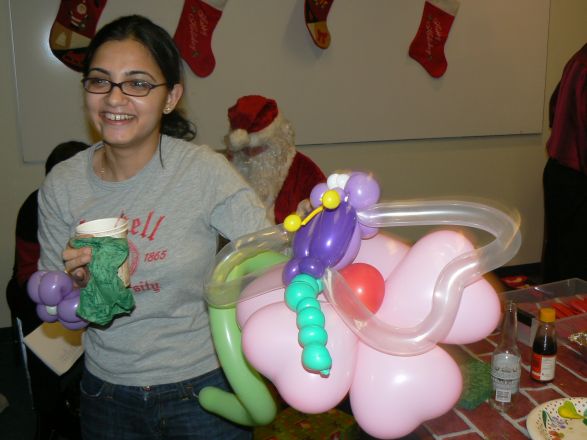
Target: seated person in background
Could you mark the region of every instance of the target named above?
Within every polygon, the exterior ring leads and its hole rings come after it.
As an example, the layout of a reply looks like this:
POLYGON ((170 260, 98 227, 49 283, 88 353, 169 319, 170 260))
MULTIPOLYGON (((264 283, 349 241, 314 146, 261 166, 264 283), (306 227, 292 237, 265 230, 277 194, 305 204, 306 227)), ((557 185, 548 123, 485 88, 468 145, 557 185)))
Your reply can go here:
MULTIPOLYGON (((37 271, 37 264, 40 253, 40 246, 37 238, 38 220, 38 207, 37 198, 38 190, 34 190, 27 198, 19 210, 16 225, 15 250, 15 258, 12 277, 7 288, 7 300, 13 316, 20 318, 23 326, 23 333, 27 335, 41 324, 41 320, 36 316, 35 305, 26 292, 26 284, 30 276, 37 271)), ((56 164, 73 156, 89 147, 86 143, 75 141, 69 141, 60 144, 55 147, 48 157, 45 164, 45 175, 47 175, 56 164)))
POLYGON ((257 193, 269 210, 268 217, 278 224, 283 223, 284 218, 300 209, 301 212, 309 210, 308 198, 312 189, 316 184, 326 181, 326 177, 317 165, 309 158, 296 150, 294 129, 291 124, 280 112, 275 101, 258 95, 248 95, 240 98, 228 111, 230 131, 226 138, 227 149, 226 154, 229 159, 257 193))
MULTIPOLYGON (((7 288, 7 300, 13 316, 20 318, 23 326, 23 332, 26 336, 43 322, 36 316, 35 305, 26 292, 26 284, 30 276, 37 271, 37 264, 40 253, 40 246, 37 238, 38 220, 38 207, 37 198, 38 190, 34 190, 27 198, 19 210, 16 223, 15 254, 12 277, 7 288)), ((73 156, 88 147, 86 143, 75 141, 69 141, 60 144, 55 147, 48 157, 45 164, 45 175, 47 175, 56 164, 73 156)))
MULTIPOLYGON (((75 417, 68 417, 68 411, 76 406, 79 374, 75 366, 61 377, 57 376, 39 359, 31 351, 27 351, 34 405, 37 412, 37 432, 35 438, 39 440, 53 438, 54 433, 59 432, 71 440, 79 437, 79 422, 76 423, 75 417)), ((37 238, 38 218, 37 189, 27 197, 19 211, 16 224, 15 257, 12 276, 6 288, 7 301, 13 318, 21 319, 23 334, 27 335, 43 323, 36 314, 36 306, 28 296, 26 288, 29 277, 36 271, 40 253, 40 246, 37 238)), ((89 147, 84 142, 69 141, 57 145, 47 158, 45 165, 46 176, 56 164, 69 158, 89 147)))
POLYGON ((545 217, 545 226, 542 268, 543 282, 550 282, 577 277, 587 280, 587 97, 587 43, 566 63, 562 76, 550 100, 550 117, 551 135, 547 143, 547 151, 549 158, 544 170, 543 177, 545 217))

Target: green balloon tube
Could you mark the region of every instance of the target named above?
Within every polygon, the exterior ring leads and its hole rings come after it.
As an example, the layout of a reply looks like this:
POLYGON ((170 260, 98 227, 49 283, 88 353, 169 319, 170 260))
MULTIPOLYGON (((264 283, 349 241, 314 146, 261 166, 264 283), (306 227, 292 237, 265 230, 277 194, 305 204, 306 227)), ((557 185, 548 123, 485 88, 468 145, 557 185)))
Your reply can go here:
MULTIPOLYGON (((247 426, 257 426, 269 424, 275 417, 277 413, 277 405, 274 398, 261 375, 251 367, 244 356, 242 349, 241 332, 237 324, 235 307, 219 308, 210 306, 209 311, 212 336, 220 363, 229 382, 235 394, 213 387, 204 387, 199 394, 199 401, 203 408, 236 423, 247 426)), ((286 256, 276 252, 266 251, 244 261, 232 269, 227 277, 227 281, 289 260, 286 256)), ((227 268, 218 267, 215 272, 219 274, 224 272, 227 268)))

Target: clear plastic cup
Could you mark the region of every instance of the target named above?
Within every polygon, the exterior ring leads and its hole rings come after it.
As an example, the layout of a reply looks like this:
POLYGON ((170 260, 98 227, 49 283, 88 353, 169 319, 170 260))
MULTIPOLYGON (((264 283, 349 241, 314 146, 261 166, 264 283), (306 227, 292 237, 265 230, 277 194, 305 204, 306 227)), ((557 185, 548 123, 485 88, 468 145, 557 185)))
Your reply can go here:
MULTIPOLYGON (((124 218, 105 218, 82 223, 76 227, 76 237, 88 236, 93 237, 100 237, 127 238, 128 230, 128 221, 124 218)), ((130 286, 130 277, 128 261, 128 256, 118 270, 118 275, 126 287, 130 286)))

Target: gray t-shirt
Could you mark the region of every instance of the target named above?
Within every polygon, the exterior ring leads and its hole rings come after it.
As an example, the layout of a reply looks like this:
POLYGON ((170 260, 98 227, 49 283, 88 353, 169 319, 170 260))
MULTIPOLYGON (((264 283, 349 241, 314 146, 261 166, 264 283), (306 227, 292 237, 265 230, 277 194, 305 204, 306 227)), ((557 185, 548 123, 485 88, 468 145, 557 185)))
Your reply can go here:
POLYGON ((218 367, 210 332, 206 303, 203 298, 203 285, 213 266, 219 232, 230 240, 269 226, 265 209, 254 193, 223 156, 206 147, 163 136, 161 146, 161 159, 157 153, 143 170, 124 182, 103 182, 92 171, 92 156, 102 145, 98 144, 57 165, 47 177, 39 193, 39 240, 42 247, 38 270, 63 270, 62 251, 79 223, 100 218, 124 216, 128 218, 131 284, 137 306, 130 315, 117 317, 108 328, 88 327, 84 337, 86 365, 91 373, 109 382, 134 386, 143 386, 177 382, 198 376, 218 367))

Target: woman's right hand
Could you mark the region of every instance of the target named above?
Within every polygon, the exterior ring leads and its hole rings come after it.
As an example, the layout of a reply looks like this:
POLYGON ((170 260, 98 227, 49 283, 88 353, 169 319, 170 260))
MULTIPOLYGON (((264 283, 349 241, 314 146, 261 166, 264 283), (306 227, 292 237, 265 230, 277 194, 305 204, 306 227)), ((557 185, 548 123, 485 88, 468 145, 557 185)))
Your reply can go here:
POLYGON ((68 245, 62 254, 65 265, 65 270, 72 278, 76 286, 77 287, 82 288, 86 286, 89 280, 90 274, 87 266, 92 257, 91 247, 86 247, 75 249, 68 245))

